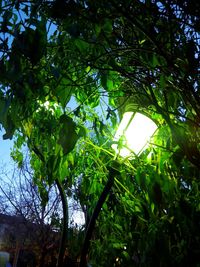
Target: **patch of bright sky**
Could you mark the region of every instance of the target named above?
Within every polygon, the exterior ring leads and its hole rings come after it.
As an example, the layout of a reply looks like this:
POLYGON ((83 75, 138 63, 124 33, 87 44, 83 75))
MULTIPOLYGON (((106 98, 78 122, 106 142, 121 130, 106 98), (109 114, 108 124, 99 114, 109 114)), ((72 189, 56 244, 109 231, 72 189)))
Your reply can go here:
POLYGON ((13 145, 13 140, 7 139, 9 140, 3 140, 3 136, 5 133, 5 131, 4 130, 0 130, 0 164, 8 164, 12 161, 10 155, 11 149, 13 145))

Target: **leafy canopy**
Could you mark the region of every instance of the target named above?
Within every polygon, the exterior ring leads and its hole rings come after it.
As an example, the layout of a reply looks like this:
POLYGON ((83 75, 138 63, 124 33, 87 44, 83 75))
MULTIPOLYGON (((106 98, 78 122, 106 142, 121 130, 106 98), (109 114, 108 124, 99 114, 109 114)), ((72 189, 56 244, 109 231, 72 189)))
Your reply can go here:
POLYGON ((121 161, 120 177, 115 177, 114 185, 98 219, 90 254, 94 266, 156 266, 198 266, 199 260, 199 180, 200 153, 199 142, 200 103, 199 94, 199 33, 200 29, 199 4, 195 1, 117 1, 113 0, 105 4, 104 0, 94 1, 64 1, 0 1, 1 18, 0 23, 0 122, 6 131, 4 139, 13 137, 14 132, 18 130, 22 139, 27 143, 33 158, 32 163, 37 183, 43 180, 50 184, 57 178, 70 188, 78 177, 83 177, 81 182, 77 187, 77 197, 89 218, 107 179, 108 168, 114 156, 110 147, 117 120, 116 111, 121 115, 126 104, 132 104, 135 110, 143 112, 152 117, 159 126, 154 142, 140 157, 132 161, 121 161), (69 108, 70 99, 76 99, 75 110, 69 108), (103 120, 97 107, 103 105, 103 120), (47 109, 44 103, 49 103, 47 109))

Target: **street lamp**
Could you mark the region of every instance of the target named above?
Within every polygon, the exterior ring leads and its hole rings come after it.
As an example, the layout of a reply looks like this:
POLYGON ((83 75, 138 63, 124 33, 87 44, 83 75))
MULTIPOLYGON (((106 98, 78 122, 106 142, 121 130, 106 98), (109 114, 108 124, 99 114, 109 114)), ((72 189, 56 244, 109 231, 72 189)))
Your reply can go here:
MULTIPOLYGON (((145 148, 149 140, 157 129, 157 125, 148 117, 140 113, 135 113, 131 111, 128 111, 124 113, 122 120, 114 137, 115 142, 112 147, 120 156, 125 157, 132 157, 134 152, 135 155, 139 155, 145 148)), ((116 177, 120 172, 116 168, 110 167, 108 175, 108 179, 96 205, 87 228, 84 242, 81 254, 80 264, 79 267, 86 267, 86 256, 89 248, 90 242, 95 225, 97 219, 104 203, 114 183, 116 177)), ((130 104, 128 108, 132 108, 130 104)))
POLYGON ((123 114, 122 120, 114 137, 114 142, 115 142, 112 146, 112 147, 116 152, 118 154, 123 157, 127 157, 129 158, 133 156, 133 154, 138 155, 145 149, 148 143, 148 142, 156 130, 157 129, 157 125, 148 117, 138 112, 136 112, 128 111, 123 114))

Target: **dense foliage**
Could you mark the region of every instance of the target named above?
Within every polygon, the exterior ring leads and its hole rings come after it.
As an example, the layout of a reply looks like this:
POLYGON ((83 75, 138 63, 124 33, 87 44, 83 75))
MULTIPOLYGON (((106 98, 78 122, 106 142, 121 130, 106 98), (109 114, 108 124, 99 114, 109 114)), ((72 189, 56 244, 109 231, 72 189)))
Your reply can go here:
MULTIPOLYGON (((114 184, 97 220, 90 247, 89 259, 94 266, 200 266, 200 244, 199 225, 200 211, 199 200, 200 152, 199 141, 200 106, 199 85, 200 4, 195 0, 185 1, 164 0, 160 1, 115 1, 69 0, 41 1, 0 1, 1 18, 0 23, 0 89, 0 122, 6 131, 4 138, 11 138, 17 133, 16 151, 25 142, 29 148, 35 183, 40 186, 44 201, 49 201, 44 186, 56 182, 66 211, 65 191, 71 196, 71 188, 76 187, 76 197, 81 204, 89 220, 108 177, 110 166, 117 169, 118 174, 114 177, 114 184), (132 105, 136 111, 140 111, 152 117, 159 127, 151 147, 133 160, 116 158, 111 148, 113 134, 117 126, 117 110, 120 117, 127 103, 132 105), (114 157, 120 167, 113 166, 114 157)), ((16 160, 23 162, 21 154, 16 152, 16 160)))

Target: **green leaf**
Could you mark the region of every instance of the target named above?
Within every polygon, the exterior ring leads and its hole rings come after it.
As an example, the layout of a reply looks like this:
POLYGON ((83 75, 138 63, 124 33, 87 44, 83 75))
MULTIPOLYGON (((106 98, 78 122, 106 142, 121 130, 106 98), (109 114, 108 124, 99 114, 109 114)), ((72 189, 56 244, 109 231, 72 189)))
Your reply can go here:
POLYGON ((156 54, 154 54, 153 53, 152 58, 151 66, 154 68, 160 65, 158 58, 156 54))
POLYGON ((3 123, 5 122, 8 109, 7 102, 5 99, 0 99, 0 123, 4 124, 3 123))
POLYGON ((69 164, 72 168, 74 165, 74 158, 73 153, 69 153, 67 156, 68 166, 69 164))
POLYGON ((144 170, 143 171, 140 167, 139 169, 138 167, 136 175, 136 180, 139 185, 140 186, 142 190, 146 190, 147 186, 146 183, 146 179, 147 175, 144 170))
POLYGON ((101 77, 100 80, 101 78, 101 83, 102 87, 106 89, 107 91, 107 75, 108 74, 104 73, 102 75, 101 73, 101 77))
POLYGON ((160 86, 163 90, 164 89, 166 84, 166 80, 164 75, 161 75, 160 77, 159 84, 160 82, 160 86))
POLYGON ((123 232, 123 230, 122 226, 116 223, 115 222, 114 226, 118 231, 123 232))
POLYGON ((13 42, 13 53, 22 54, 29 59, 32 64, 35 65, 38 63, 45 53, 46 51, 46 41, 47 43, 46 36, 46 31, 44 27, 43 32, 41 27, 37 25, 39 27, 34 30, 31 28, 26 28, 26 30, 18 34, 15 38, 13 42))
POLYGON ((56 90, 56 94, 60 103, 61 103, 63 109, 65 109, 68 102, 70 101, 71 97, 71 90, 66 90, 68 89, 64 86, 58 86, 58 88, 56 90))
POLYGON ((101 26, 99 24, 95 24, 95 29, 96 37, 98 37, 101 32, 101 26))
POLYGON ((19 168, 21 168, 23 164, 23 153, 17 149, 13 151, 12 150, 11 155, 12 159, 17 163, 19 168))
POLYGON ((79 137, 83 137, 86 138, 87 134, 87 131, 85 127, 81 126, 80 125, 78 135, 79 137))
POLYGON ((113 81, 109 79, 107 79, 106 86, 108 90, 112 90, 113 88, 113 81))
POLYGON ((62 115, 60 118, 61 128, 59 133, 59 137, 58 144, 60 144, 63 150, 63 154, 65 155, 67 154, 74 149, 76 143, 79 137, 77 133, 76 132, 76 125, 73 120, 69 116, 65 115, 62 115))
POLYGON ((59 173, 60 180, 62 181, 68 176, 69 172, 69 167, 68 160, 64 160, 60 166, 59 173))
POLYGON ((124 250, 122 253, 126 260, 129 260, 130 258, 130 257, 127 251, 124 250))
POLYGON ((24 135, 23 137, 20 133, 19 135, 18 133, 17 138, 15 141, 15 144, 18 149, 20 149, 24 143, 25 142, 24 135))
POLYGON ((106 35, 110 35, 112 32, 112 21, 109 19, 105 19, 105 22, 102 28, 106 35))
POLYGON ((88 43, 80 39, 76 39, 75 42, 75 44, 80 51, 81 52, 85 52, 86 49, 87 51, 88 45, 89 47, 88 43))
POLYGON ((124 247, 124 243, 119 243, 115 242, 117 243, 113 243, 113 248, 120 249, 122 249, 124 247))
POLYGON ((101 73, 101 78, 100 76, 101 82, 102 87, 106 90, 112 90, 114 86, 114 85, 113 81, 114 77, 111 73, 112 72, 105 72, 101 73))
POLYGON ((140 46, 141 45, 147 40, 145 39, 141 40, 139 42, 140 46))
POLYGON ((116 107, 116 99, 111 97, 109 99, 109 105, 113 107, 116 107))
POLYGON ((6 124, 4 124, 4 129, 5 127, 6 132, 3 136, 4 141, 5 140, 8 139, 12 139, 12 138, 14 134, 15 129, 15 125, 10 116, 8 116, 7 119, 6 124))
POLYGON ((159 59, 158 61, 158 56, 156 54, 152 54, 154 55, 151 55, 149 59, 149 63, 152 68, 157 68, 155 67, 160 66, 159 59))

